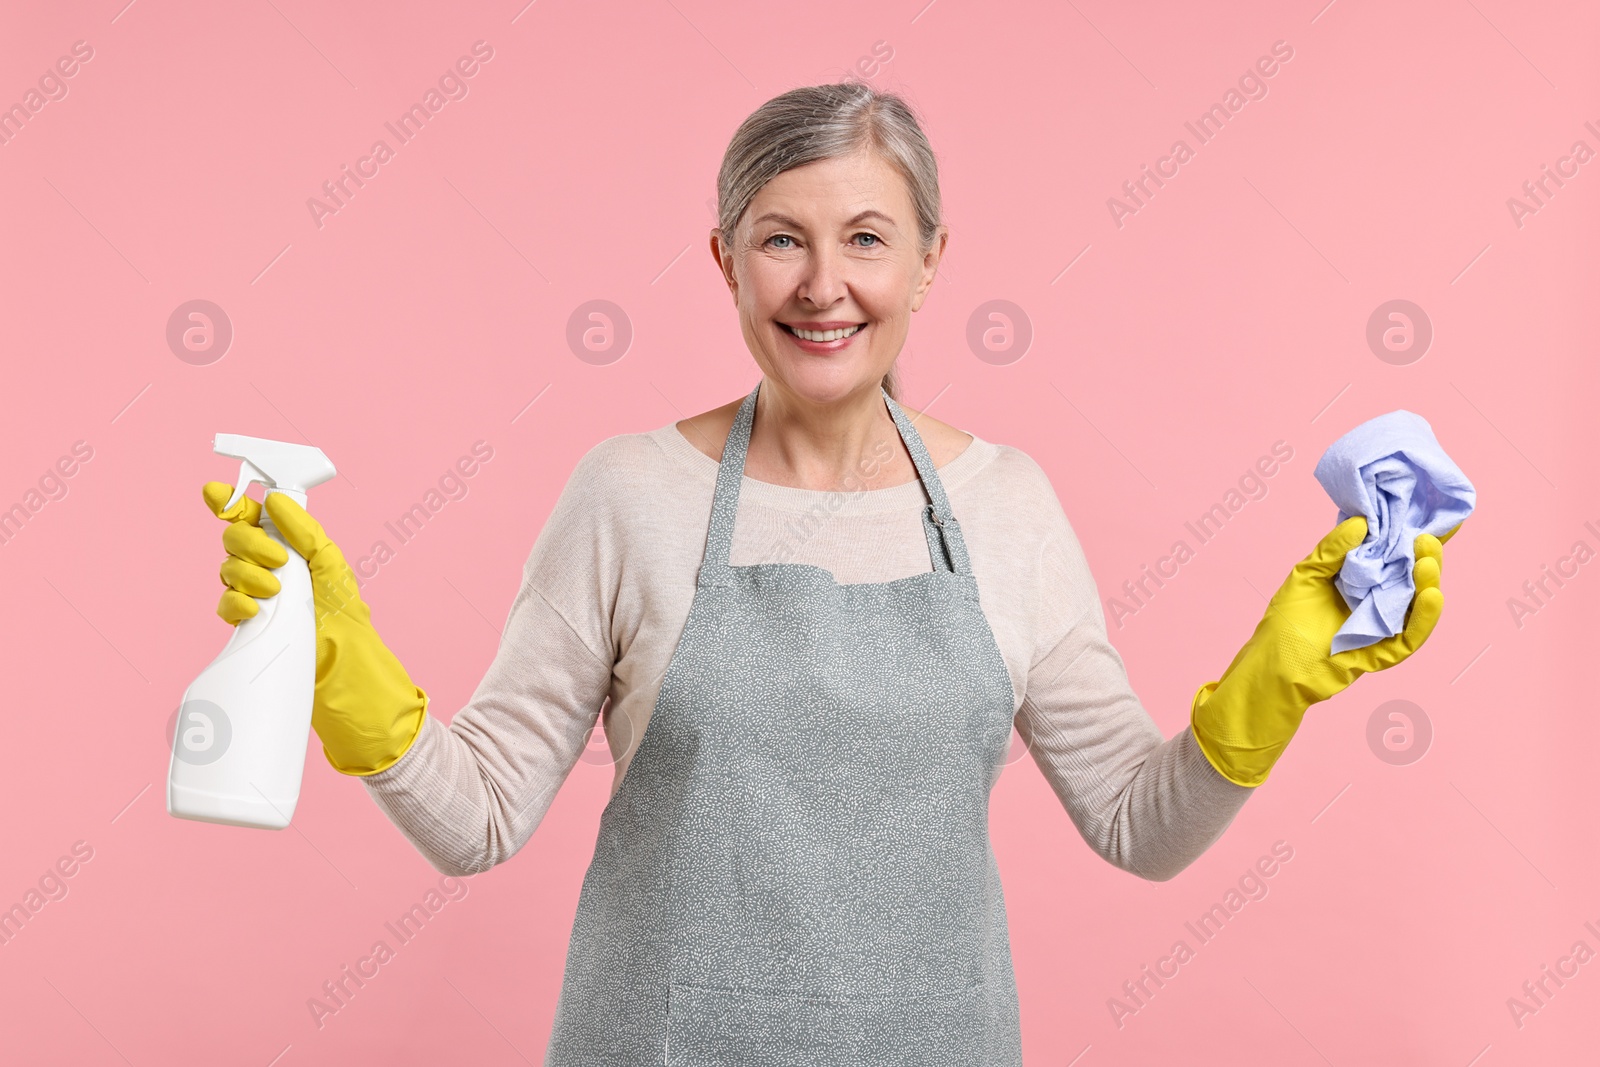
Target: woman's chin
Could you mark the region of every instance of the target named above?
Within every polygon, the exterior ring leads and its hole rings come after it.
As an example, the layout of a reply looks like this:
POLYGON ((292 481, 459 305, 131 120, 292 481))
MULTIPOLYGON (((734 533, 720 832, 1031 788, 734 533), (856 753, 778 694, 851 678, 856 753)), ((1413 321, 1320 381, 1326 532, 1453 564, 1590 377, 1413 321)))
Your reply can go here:
POLYGON ((776 368, 781 385, 798 399, 820 405, 835 403, 863 390, 876 388, 881 381, 884 373, 856 366, 805 364, 786 363, 776 368))

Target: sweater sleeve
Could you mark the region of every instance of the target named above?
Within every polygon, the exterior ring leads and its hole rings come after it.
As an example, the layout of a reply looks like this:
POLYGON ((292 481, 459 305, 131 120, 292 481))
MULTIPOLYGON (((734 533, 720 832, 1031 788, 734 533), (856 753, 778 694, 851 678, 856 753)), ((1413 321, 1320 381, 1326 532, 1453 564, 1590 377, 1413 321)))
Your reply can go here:
POLYGON ((375 802, 437 871, 458 877, 478 873, 512 857, 531 837, 581 753, 609 689, 613 659, 607 631, 614 580, 611 539, 603 536, 607 512, 594 450, 579 462, 530 552, 496 655, 470 700, 447 726, 428 714, 412 746, 392 767, 362 779, 375 802))
POLYGON ((1167 740, 1131 688, 1122 659, 1108 639, 1104 615, 1093 577, 1078 541, 1052 491, 1052 508, 1057 514, 1041 545, 1039 572, 1041 595, 1038 653, 1028 673, 1025 695, 1017 719, 1018 731, 1083 838, 1110 864, 1148 880, 1165 881, 1177 875, 1220 837, 1254 790, 1230 782, 1215 770, 1198 747, 1188 726, 1167 740))

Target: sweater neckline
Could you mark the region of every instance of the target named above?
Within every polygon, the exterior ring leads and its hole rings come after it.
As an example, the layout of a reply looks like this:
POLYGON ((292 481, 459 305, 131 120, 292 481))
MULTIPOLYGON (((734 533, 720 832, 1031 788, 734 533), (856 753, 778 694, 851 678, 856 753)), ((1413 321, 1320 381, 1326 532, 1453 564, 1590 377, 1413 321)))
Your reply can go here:
MULTIPOLYGON (((898 485, 875 489, 812 490, 756 480, 747 475, 742 478, 740 498, 762 506, 806 513, 819 505, 835 511, 843 505, 831 498, 844 497, 853 512, 876 513, 920 505, 927 500, 920 478, 898 485)), ((648 433, 666 453, 707 485, 714 485, 720 463, 697 449, 678 429, 675 421, 648 433)), ((988 463, 998 451, 998 446, 967 431, 973 438, 961 453, 936 469, 948 494, 967 481, 988 463)))

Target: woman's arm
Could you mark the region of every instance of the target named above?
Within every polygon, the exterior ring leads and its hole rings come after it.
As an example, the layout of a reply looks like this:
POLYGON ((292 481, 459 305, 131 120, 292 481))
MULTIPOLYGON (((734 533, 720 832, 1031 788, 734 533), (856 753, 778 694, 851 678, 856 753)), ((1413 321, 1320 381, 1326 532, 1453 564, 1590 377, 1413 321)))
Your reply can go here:
POLYGON ((1200 750, 1189 727, 1167 740, 1132 690, 1121 657, 1109 641, 1095 583, 1077 539, 1063 513, 1041 547, 1039 574, 1043 596, 1039 632, 1043 651, 1029 668, 1025 696, 1015 724, 1037 763, 1084 839, 1109 863, 1151 881, 1169 880, 1191 863, 1222 834, 1254 790, 1229 781, 1218 773, 1200 750))
POLYGON ((611 684, 611 642, 606 631, 612 562, 606 558, 596 524, 606 521, 592 453, 579 463, 533 547, 496 656, 469 702, 447 726, 429 714, 410 749, 392 767, 363 779, 375 802, 438 871, 459 876, 478 873, 510 858, 531 837, 581 753, 611 684))

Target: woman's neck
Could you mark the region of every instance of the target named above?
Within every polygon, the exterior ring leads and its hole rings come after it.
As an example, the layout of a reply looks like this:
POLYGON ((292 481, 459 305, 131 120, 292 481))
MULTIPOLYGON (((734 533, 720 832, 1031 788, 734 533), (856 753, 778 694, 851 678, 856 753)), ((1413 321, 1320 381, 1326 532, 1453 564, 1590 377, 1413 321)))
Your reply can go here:
POLYGON ((746 468, 747 475, 753 479, 812 490, 840 490, 846 488, 882 488, 916 478, 915 470, 877 385, 828 404, 814 404, 783 389, 769 378, 763 381, 758 398, 746 468))

